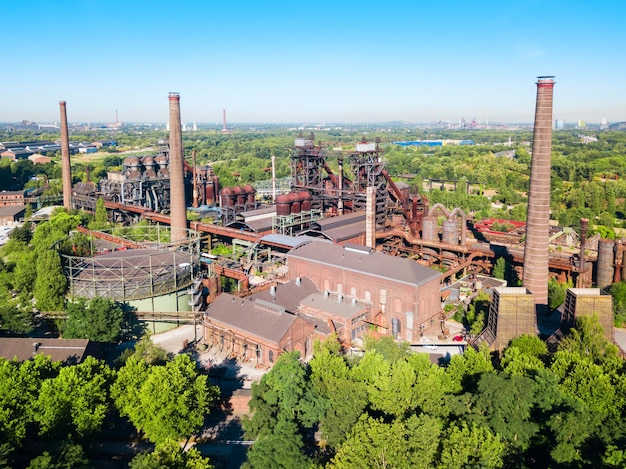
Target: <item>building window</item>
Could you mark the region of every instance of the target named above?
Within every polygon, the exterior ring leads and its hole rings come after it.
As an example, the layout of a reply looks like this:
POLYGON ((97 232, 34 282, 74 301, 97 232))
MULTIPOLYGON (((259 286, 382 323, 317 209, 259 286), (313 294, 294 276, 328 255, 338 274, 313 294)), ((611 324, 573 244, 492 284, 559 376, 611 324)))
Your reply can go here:
POLYGON ((323 290, 329 291, 330 289, 330 283, 328 279, 325 279, 323 282, 323 290))
POLYGON ((350 294, 352 297, 356 297, 357 296, 356 287, 351 287, 350 290, 350 294))
POLYGON ((364 294, 365 298, 365 300, 370 301, 371 301, 371 294, 369 290, 366 290, 364 294))
POLYGON ((269 350, 268 353, 268 358, 270 363, 274 363, 274 357, 273 350, 269 350))
POLYGON ((343 287, 341 283, 337 283, 337 285, 336 290, 338 294, 342 294, 343 292, 343 287))
POLYGON ((413 312, 408 311, 405 315, 406 317, 406 340, 410 342, 411 341, 413 340, 413 336, 412 332, 413 328, 413 312))

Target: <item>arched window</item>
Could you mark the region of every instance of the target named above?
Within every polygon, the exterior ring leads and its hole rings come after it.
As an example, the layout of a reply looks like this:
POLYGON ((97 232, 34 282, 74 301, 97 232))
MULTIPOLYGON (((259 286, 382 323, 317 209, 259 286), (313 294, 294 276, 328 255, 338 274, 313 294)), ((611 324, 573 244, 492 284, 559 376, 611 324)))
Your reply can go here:
POLYGON ((273 350, 269 350, 268 353, 268 358, 270 363, 273 363, 274 361, 273 350))
POLYGON ((351 287, 350 290, 350 294, 352 297, 356 297, 357 296, 356 287, 351 287))
POLYGON ((365 300, 370 301, 371 301, 371 294, 369 290, 366 290, 364 293, 365 300))

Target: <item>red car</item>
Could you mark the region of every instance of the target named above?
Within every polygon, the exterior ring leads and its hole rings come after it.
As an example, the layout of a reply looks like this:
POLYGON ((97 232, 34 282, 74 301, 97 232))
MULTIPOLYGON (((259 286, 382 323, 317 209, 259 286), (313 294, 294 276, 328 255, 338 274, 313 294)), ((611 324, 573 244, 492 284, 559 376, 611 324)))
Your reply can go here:
POLYGON ((461 341, 465 340, 463 339, 465 338, 461 335, 457 335, 455 336, 454 336, 452 340, 456 342, 461 341))

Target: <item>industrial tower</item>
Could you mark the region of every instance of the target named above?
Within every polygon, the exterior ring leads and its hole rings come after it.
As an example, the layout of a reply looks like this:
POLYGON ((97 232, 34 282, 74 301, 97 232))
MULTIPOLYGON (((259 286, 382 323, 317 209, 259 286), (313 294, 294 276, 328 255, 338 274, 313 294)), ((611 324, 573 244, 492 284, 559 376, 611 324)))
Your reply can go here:
POLYGON ((170 202, 171 234, 173 242, 181 241, 185 239, 187 235, 187 230, 186 207, 184 178, 183 155, 180 107, 180 95, 177 93, 169 93, 170 153, 170 202))
POLYGON ((527 225, 524 255, 523 274, 523 284, 534 296, 535 307, 538 313, 547 313, 548 307, 549 246, 550 186, 552 131, 553 91, 555 82, 553 76, 539 76, 537 83, 537 92, 531 164, 530 185, 528 200, 527 225))

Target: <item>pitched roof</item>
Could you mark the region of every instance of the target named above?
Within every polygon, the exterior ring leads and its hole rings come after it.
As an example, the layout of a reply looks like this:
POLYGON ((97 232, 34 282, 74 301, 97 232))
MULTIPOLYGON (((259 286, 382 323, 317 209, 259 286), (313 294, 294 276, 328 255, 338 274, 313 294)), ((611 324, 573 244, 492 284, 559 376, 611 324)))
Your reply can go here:
POLYGON ((275 303, 283 307, 288 312, 295 313, 301 301, 308 296, 319 291, 313 281, 308 278, 302 278, 299 282, 295 280, 276 286, 275 290, 267 290, 256 293, 250 296, 251 299, 260 299, 269 302, 275 303))
POLYGON ((380 253, 363 246, 349 244, 345 246, 314 241, 294 248, 287 253, 287 259, 293 258, 305 260, 334 267, 362 273, 372 276, 417 286, 440 277, 441 273, 431 268, 422 265, 412 260, 380 253))
POLYGON ((296 316, 285 312, 283 307, 260 299, 254 300, 247 298, 242 299, 223 292, 214 302, 210 304, 205 313, 205 319, 219 322, 226 326, 267 340, 276 343, 285 335, 295 320, 296 316))
POLYGON ((0 338, 0 356, 10 360, 15 359, 20 362, 25 361, 31 358, 36 354, 39 354, 51 357, 52 361, 61 361, 67 364, 81 363, 88 355, 93 355, 94 349, 91 342, 86 339, 61 339, 39 338, 0 338))

